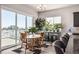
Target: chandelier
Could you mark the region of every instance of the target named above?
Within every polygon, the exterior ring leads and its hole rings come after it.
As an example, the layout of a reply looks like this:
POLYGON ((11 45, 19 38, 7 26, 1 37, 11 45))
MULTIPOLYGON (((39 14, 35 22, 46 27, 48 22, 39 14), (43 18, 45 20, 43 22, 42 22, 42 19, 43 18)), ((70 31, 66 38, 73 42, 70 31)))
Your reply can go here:
POLYGON ((41 4, 37 6, 37 8, 39 11, 43 11, 46 10, 46 5, 42 4, 41 4))

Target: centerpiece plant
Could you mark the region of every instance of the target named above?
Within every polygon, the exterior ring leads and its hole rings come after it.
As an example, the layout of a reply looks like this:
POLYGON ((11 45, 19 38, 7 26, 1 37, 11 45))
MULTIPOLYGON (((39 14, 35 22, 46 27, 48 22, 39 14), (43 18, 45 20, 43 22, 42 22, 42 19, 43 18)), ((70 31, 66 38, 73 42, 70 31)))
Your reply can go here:
POLYGON ((31 27, 29 30, 29 32, 33 33, 32 34, 36 32, 37 32, 37 28, 35 27, 31 27))

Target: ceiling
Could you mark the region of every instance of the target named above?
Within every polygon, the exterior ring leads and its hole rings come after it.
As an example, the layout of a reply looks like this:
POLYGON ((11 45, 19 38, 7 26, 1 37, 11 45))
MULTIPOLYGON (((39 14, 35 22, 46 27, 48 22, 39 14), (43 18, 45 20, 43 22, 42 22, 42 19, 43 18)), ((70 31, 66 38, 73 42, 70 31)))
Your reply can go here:
POLYGON ((36 10, 36 11, 40 12, 50 10, 61 8, 65 7, 72 6, 72 4, 44 4, 42 5, 45 5, 45 10, 40 10, 36 7, 39 7, 41 4, 29 4, 29 6, 30 6, 36 10))

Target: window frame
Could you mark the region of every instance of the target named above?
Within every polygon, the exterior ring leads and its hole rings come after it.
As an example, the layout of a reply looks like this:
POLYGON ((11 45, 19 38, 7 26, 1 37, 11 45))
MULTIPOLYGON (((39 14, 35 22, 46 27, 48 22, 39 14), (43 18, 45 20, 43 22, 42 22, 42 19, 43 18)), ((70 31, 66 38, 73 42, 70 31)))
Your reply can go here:
MULTIPOLYGON (((32 17, 32 25, 34 25, 33 21, 34 23, 33 19, 33 16, 23 14, 9 9, 5 8, 1 8, 0 11, 1 12, 3 11, 1 10, 6 10, 12 12, 16 13, 15 14, 15 27, 16 25, 15 32, 15 37, 16 35, 15 40, 15 44, 10 46, 6 46, 6 48, 2 48, 1 45, 2 45, 1 42, 2 39, 1 36, 2 31, 0 31, 0 50, 6 49, 11 47, 17 45, 17 14, 20 14, 25 16, 25 28, 27 31, 27 16, 28 16, 32 17)), ((1 24, 2 24, 1 20, 2 22, 1 16, 2 18, 2 14, 0 13, 1 14, 0 18, 0 29, 2 29, 2 25, 1 24)))
MULTIPOLYGON (((49 20, 47 18, 52 18, 53 24, 58 24, 56 23, 54 23, 55 18, 54 20, 55 17, 60 17, 61 19, 61 16, 54 16, 52 17, 46 17, 46 21, 47 20, 49 20)), ((57 23, 59 24, 63 23, 62 22, 62 18, 60 21, 61 23, 57 23)), ((49 23, 51 24, 50 21, 49 23)))

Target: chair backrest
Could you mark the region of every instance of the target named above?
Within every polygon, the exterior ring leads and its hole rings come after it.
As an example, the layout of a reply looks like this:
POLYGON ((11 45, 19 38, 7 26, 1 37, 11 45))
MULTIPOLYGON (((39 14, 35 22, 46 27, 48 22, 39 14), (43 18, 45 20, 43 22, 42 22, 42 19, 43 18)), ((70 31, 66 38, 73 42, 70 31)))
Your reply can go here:
POLYGON ((41 32, 40 34, 43 38, 44 36, 44 32, 41 32))
POLYGON ((41 35, 41 39, 44 40, 44 32, 40 32, 39 34, 41 35))
POLYGON ((57 55, 58 54, 64 54, 64 47, 63 43, 59 40, 56 40, 53 45, 54 45, 54 47, 57 55))
POLYGON ((22 42, 27 42, 26 35, 27 37, 27 33, 25 32, 21 32, 20 34, 20 38, 22 42))

